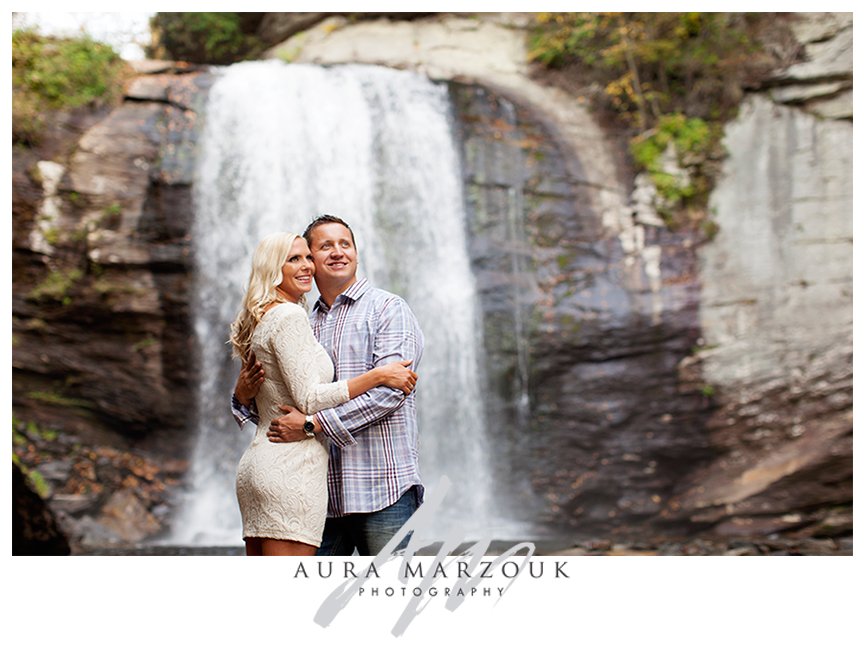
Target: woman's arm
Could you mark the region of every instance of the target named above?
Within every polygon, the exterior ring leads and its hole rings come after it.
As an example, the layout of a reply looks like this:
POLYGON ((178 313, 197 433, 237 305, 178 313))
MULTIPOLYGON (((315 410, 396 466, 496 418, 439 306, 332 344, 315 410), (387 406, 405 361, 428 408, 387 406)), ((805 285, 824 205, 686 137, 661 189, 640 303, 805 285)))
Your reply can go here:
MULTIPOLYGON (((346 404, 316 413, 316 418, 331 442, 341 447, 357 444, 353 434, 362 432, 374 423, 387 417, 402 406, 406 399, 406 395, 383 389, 372 389, 346 404)), ((371 335, 372 361, 378 365, 396 359, 413 359, 415 366, 420 363, 423 354, 424 338, 415 316, 403 299, 395 298, 385 303, 375 326, 375 333, 371 335)))
POLYGON ((360 376, 348 380, 326 383, 319 382, 316 359, 320 352, 320 347, 314 336, 305 311, 297 305, 280 307, 280 313, 272 315, 281 319, 270 342, 284 381, 298 409, 306 413, 315 413, 323 409, 337 406, 377 386, 388 386, 410 393, 416 380, 416 374, 407 367, 409 361, 397 362, 374 368, 360 376))
POLYGON ((297 408, 307 413, 314 413, 321 409, 339 405, 350 399, 347 381, 320 383, 317 359, 318 353, 318 346, 303 308, 297 305, 287 304, 277 307, 279 313, 273 313, 270 317, 279 319, 270 338, 269 345, 278 365, 281 376, 297 408))
POLYGON ((417 380, 417 374, 408 368, 414 361, 406 360, 394 362, 372 369, 361 375, 348 380, 349 395, 351 399, 379 386, 385 386, 402 391, 406 395, 412 391, 417 380))

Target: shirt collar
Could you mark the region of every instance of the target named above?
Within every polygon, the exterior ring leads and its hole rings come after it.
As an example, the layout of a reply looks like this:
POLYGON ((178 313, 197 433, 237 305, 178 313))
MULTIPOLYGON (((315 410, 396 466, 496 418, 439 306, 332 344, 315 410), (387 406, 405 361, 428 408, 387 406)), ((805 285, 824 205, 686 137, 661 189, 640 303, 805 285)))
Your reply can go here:
MULTIPOLYGON (((366 278, 360 278, 351 285, 341 294, 334 300, 334 306, 342 296, 351 302, 355 302, 361 298, 368 290, 370 286, 366 278)), ((316 311, 321 311, 325 313, 330 309, 319 296, 313 308, 316 311)))
POLYGON ((365 278, 360 278, 354 283, 341 295, 355 302, 358 300, 365 294, 369 287, 368 280, 365 278))

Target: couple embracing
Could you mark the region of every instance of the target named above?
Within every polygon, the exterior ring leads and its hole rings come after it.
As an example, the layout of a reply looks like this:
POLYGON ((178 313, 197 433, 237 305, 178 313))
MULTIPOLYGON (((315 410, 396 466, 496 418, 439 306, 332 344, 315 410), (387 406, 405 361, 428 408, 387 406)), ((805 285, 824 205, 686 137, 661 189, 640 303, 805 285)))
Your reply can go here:
POLYGON ((353 233, 345 221, 327 214, 314 220, 301 236, 280 232, 264 238, 254 252, 248 288, 240 311, 231 328, 231 345, 243 364, 232 401, 232 412, 241 426, 249 420, 256 424, 255 436, 238 463, 237 494, 243 522, 243 534, 247 555, 345 555, 377 555, 422 503, 424 490, 418 471, 418 436, 415 397, 416 369, 423 351, 423 336, 415 317, 403 299, 357 278, 357 251, 353 233), (305 307, 305 294, 311 290, 313 276, 320 294, 309 316, 305 307))

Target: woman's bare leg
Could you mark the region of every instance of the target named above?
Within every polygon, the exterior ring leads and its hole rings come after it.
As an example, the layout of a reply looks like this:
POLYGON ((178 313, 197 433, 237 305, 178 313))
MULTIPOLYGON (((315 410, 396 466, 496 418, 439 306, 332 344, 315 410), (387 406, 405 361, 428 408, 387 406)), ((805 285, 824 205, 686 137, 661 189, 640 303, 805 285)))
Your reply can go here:
POLYGON ((303 556, 311 556, 315 554, 317 547, 300 542, 284 540, 266 539, 261 539, 262 554, 272 556, 280 555, 303 556))
POLYGON ((262 538, 257 538, 251 537, 245 539, 246 549, 246 556, 258 556, 263 555, 262 548, 262 538))

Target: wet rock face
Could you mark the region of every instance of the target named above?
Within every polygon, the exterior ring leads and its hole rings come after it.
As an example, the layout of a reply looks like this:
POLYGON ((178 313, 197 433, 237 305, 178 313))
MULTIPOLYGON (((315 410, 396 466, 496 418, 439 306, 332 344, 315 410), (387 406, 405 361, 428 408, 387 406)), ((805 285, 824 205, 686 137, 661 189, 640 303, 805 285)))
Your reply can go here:
POLYGON ((711 205, 720 233, 711 243, 663 229, 639 208, 637 183, 627 211, 610 220, 597 193, 605 190, 579 173, 592 165, 579 146, 564 154, 539 124, 539 114, 527 114, 481 88, 455 92, 463 132, 474 263, 484 307, 484 329, 489 368, 490 418, 504 437, 497 467, 499 485, 513 486, 510 498, 526 521, 543 521, 580 536, 704 532, 726 537, 782 534, 790 538, 851 533, 851 14, 802 14, 795 17, 802 61, 765 82, 764 91, 750 96, 727 131, 728 160, 711 205))
MULTIPOLYGON (((765 92, 749 97, 726 136, 729 160, 711 204, 720 232, 712 242, 701 241, 694 233, 670 232, 640 212, 636 191, 614 229, 597 208, 597 188, 578 173, 591 163, 572 151, 565 154, 536 115, 483 88, 453 85, 454 105, 462 134, 472 260, 483 307, 490 424, 499 445, 495 476, 523 521, 543 523, 579 536, 706 532, 726 537, 783 534, 794 538, 851 532, 851 123, 843 110, 831 121, 810 101, 777 103, 777 87, 769 85, 765 92)), ((791 68, 783 92, 822 98, 829 76, 848 89, 852 74, 842 63, 848 52, 848 19, 823 15, 816 25, 833 25, 836 31, 807 42, 806 52, 816 52, 807 65, 791 68)))
POLYGON ((711 199, 719 233, 714 242, 700 251, 702 278, 700 320, 706 345, 696 354, 706 383, 712 387, 719 408, 706 425, 719 459, 690 476, 673 504, 724 534, 739 530, 781 530, 788 534, 832 528, 845 519, 851 532, 852 331, 852 123, 845 119, 822 119, 804 110, 778 105, 761 93, 746 100, 737 119, 727 127, 726 145, 729 151, 724 177, 711 199))
POLYGON ((171 506, 171 487, 178 484, 177 458, 185 458, 190 444, 188 413, 197 382, 189 308, 191 275, 189 230, 192 222, 191 190, 197 115, 210 79, 169 63, 147 62, 147 74, 132 81, 123 104, 108 113, 69 115, 47 134, 40 148, 17 152, 13 164, 13 411, 17 420, 14 450, 23 463, 43 478, 50 492, 44 502, 56 516, 54 541, 32 538, 30 521, 44 520, 22 481, 13 485, 14 498, 33 511, 22 516, 22 538, 35 553, 49 553, 61 542, 78 550, 82 544, 133 543, 162 531, 171 506), (62 432, 56 439, 36 435, 43 428, 62 432), (151 455, 145 460, 128 452, 132 447, 151 455))
POLYGON ((190 261, 188 232, 191 222, 191 166, 197 104, 205 94, 195 75, 180 74, 169 66, 167 71, 134 81, 126 102, 60 146, 15 157, 13 283, 13 407, 18 417, 123 446, 123 437, 179 454, 184 451, 186 423, 181 416, 192 398, 195 370, 189 312, 190 261), (51 155, 51 161, 32 160, 41 155, 51 155))
POLYGON ((522 520, 587 535, 634 530, 659 513, 677 481, 696 464, 711 456, 703 427, 710 406, 697 383, 681 385, 677 368, 698 340, 698 282, 692 237, 658 228, 646 228, 643 246, 659 253, 654 284, 643 261, 627 254, 618 236, 605 230, 594 207, 593 187, 569 171, 589 163, 567 161, 556 143, 533 115, 480 87, 453 85, 454 104, 462 135, 469 222, 469 247, 482 305, 484 344, 487 356, 488 412, 492 439, 497 443, 495 483, 509 493, 509 499, 522 520))

